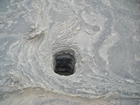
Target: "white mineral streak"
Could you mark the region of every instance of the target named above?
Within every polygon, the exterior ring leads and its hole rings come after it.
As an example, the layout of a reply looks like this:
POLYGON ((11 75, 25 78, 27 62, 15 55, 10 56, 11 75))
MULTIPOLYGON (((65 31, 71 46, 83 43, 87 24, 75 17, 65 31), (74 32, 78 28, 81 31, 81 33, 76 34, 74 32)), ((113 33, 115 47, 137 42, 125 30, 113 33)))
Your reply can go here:
POLYGON ((64 0, 0 0, 0 105, 73 105, 140 105, 140 32, 140 0, 64 0), (75 51, 76 57, 76 72, 70 76, 61 76, 54 73, 53 68, 53 54, 61 50, 66 50, 71 49, 75 51))

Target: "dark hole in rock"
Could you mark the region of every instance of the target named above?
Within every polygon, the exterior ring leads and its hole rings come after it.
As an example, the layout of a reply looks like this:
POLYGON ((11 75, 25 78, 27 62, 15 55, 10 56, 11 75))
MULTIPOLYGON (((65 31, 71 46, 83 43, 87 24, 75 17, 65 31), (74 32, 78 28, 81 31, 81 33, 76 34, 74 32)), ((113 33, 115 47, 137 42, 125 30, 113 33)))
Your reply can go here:
POLYGON ((69 53, 63 52, 64 53, 60 52, 62 53, 58 53, 53 57, 55 57, 54 60, 54 72, 60 75, 66 75, 64 76, 72 75, 75 71, 75 57, 69 53))

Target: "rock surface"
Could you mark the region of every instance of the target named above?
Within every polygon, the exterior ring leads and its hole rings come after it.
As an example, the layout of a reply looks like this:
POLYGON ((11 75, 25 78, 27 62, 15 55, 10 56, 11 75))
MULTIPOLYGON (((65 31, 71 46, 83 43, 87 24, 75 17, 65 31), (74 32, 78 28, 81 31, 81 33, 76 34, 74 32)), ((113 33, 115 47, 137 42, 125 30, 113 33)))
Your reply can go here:
POLYGON ((140 105, 140 4, 139 0, 8 0, 1 0, 0 3, 0 105, 44 105, 48 104, 55 105, 104 105, 140 105), (53 54, 62 50, 70 50, 68 49, 74 50, 76 61, 74 75, 66 76, 57 75, 53 70, 53 54))

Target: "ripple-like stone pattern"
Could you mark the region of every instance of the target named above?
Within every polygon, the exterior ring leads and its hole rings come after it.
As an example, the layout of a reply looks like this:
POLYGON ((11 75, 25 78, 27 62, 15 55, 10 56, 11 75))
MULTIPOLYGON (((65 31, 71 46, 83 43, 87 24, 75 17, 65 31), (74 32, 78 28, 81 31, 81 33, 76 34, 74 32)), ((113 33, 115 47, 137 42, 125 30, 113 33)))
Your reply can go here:
POLYGON ((62 105, 67 104, 71 105, 94 104, 92 103, 111 105, 127 105, 131 104, 139 105, 140 93, 140 4, 139 0, 8 0, 1 0, 0 3, 0 103, 3 105, 23 105, 27 104, 32 105, 49 104, 54 105, 58 104, 62 105), (68 76, 62 76, 55 73, 53 69, 53 54, 62 50, 68 50, 70 49, 75 51, 76 62, 74 75, 68 76), (111 101, 111 99, 115 99, 119 99, 115 101, 111 101), (125 100, 121 100, 121 98, 128 98, 125 100), (102 98, 107 101, 99 100, 102 98), (135 99, 137 100, 130 100, 135 99))

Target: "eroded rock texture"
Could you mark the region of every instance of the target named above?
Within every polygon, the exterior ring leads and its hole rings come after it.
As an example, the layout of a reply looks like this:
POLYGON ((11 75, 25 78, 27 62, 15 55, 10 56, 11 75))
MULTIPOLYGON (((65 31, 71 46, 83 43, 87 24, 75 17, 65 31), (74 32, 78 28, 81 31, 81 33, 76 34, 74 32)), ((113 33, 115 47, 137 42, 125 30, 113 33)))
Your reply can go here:
POLYGON ((140 100, 140 4, 139 0, 0 0, 0 105, 43 105, 47 104, 56 105, 87 105, 100 105, 140 105, 139 98, 140 100), (65 76, 56 74, 53 69, 53 55, 58 52, 64 50, 73 50, 75 53, 75 71, 73 75, 65 76))

